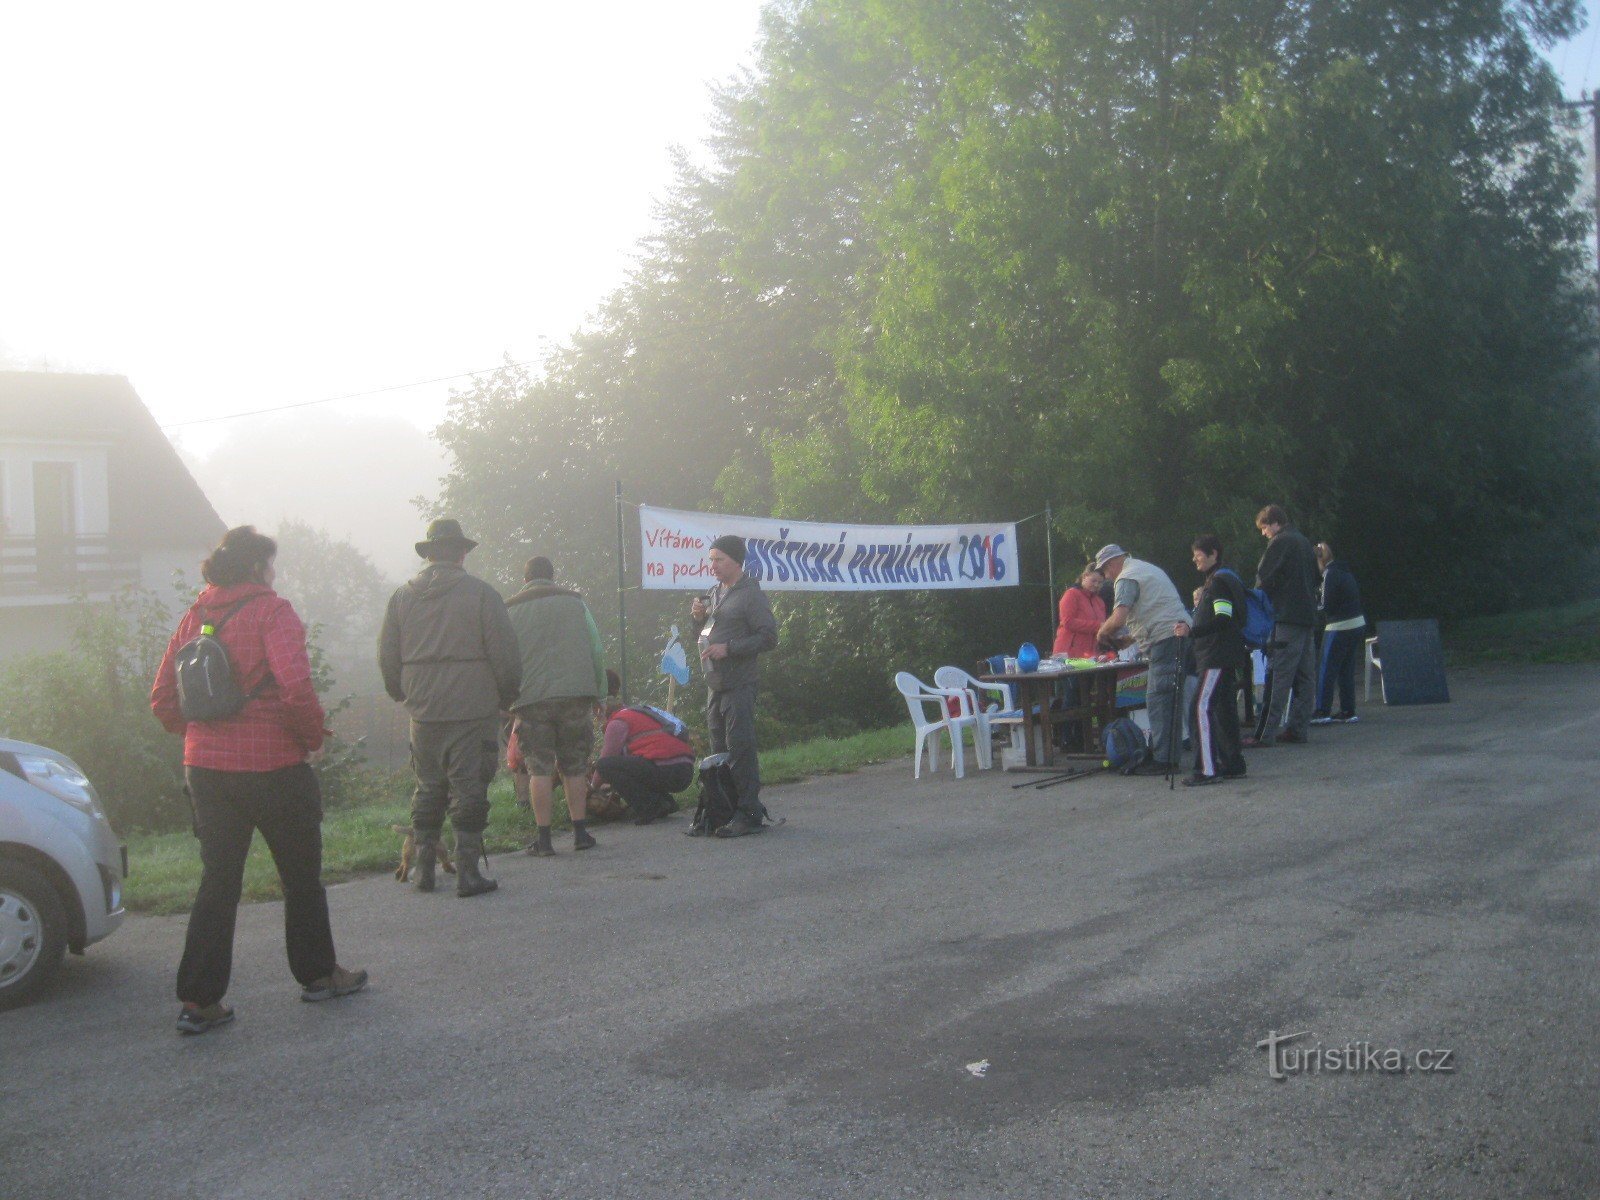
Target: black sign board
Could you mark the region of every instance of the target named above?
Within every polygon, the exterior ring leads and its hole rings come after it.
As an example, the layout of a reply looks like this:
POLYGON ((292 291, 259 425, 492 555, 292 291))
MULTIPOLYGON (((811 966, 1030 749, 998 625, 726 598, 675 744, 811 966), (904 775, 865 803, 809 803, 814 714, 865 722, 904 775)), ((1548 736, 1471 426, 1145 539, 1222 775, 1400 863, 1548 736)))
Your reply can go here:
POLYGON ((1425 619, 1377 622, 1377 656, 1381 663, 1383 694, 1386 705, 1402 705, 1449 703, 1449 697, 1441 640, 1437 620, 1425 619))

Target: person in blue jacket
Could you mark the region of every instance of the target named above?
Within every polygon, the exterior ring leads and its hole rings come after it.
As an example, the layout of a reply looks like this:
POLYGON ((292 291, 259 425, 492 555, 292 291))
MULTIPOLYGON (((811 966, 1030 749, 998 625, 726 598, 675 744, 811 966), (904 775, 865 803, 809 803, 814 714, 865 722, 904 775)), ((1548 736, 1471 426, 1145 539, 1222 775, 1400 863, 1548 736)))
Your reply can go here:
POLYGON ((1320 664, 1316 706, 1312 719, 1312 724, 1353 723, 1358 720, 1355 710, 1355 669, 1365 638, 1365 621, 1358 584, 1349 569, 1337 560, 1329 543, 1321 542, 1314 547, 1323 576, 1320 607, 1326 620, 1320 664), (1334 714, 1332 707, 1335 682, 1338 688, 1339 710, 1334 714))

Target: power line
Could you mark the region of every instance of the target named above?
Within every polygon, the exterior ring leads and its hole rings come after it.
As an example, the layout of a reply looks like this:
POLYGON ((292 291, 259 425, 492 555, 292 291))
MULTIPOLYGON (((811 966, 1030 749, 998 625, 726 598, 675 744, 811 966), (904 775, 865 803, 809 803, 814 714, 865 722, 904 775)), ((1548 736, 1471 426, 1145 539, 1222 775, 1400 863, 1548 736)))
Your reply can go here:
POLYGON ((499 370, 533 365, 538 360, 526 360, 519 362, 503 363, 495 367, 374 389, 367 391, 345 394, 255 410, 194 419, 162 425, 161 429, 166 430, 274 413, 423 386, 440 382, 452 381, 492 373, 499 370))

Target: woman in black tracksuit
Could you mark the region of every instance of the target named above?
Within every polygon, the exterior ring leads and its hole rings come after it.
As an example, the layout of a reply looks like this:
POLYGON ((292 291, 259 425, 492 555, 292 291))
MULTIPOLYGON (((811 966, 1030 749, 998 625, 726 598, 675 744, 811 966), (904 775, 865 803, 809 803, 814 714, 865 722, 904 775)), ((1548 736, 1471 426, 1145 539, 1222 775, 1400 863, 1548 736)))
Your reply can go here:
POLYGON ((1320 606, 1326 621, 1322 645, 1317 701, 1311 723, 1321 725, 1332 723, 1355 723, 1355 670, 1366 636, 1360 591, 1354 576, 1344 564, 1336 560, 1331 546, 1325 542, 1316 545, 1317 560, 1324 574, 1320 606), (1334 714, 1332 707, 1336 685, 1340 709, 1334 714))
POLYGON ((1246 769, 1241 747, 1236 693, 1240 669, 1247 669, 1249 661, 1242 634, 1246 613, 1245 585, 1236 573, 1220 564, 1222 544, 1214 534, 1197 537, 1192 546, 1192 559, 1205 578, 1197 596, 1192 635, 1199 684, 1190 713, 1196 759, 1194 773, 1184 781, 1186 786, 1201 786, 1244 775, 1246 769))

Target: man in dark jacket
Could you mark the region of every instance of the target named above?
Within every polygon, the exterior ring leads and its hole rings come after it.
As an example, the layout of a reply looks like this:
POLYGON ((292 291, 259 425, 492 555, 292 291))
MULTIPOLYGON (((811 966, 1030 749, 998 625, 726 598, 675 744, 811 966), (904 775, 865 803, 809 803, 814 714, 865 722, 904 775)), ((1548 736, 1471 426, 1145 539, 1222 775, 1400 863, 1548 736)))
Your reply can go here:
MULTIPOLYGON (((744 574, 745 540, 732 534, 715 539, 708 559, 718 583, 708 596, 695 598, 690 613, 708 686, 707 723, 713 753, 728 752, 730 766, 739 794, 739 811, 716 835, 736 838, 759 830, 767 812, 759 800, 760 782, 755 730, 755 702, 759 674, 758 655, 777 647, 777 627, 770 603, 757 582, 744 574)), ((706 831, 691 826, 690 835, 702 834, 706 831)))
POLYGON ((1243 581, 1231 570, 1221 566, 1222 543, 1214 534, 1198 537, 1192 545, 1192 558, 1205 579, 1196 596, 1194 620, 1190 630, 1199 682, 1191 709, 1190 726, 1194 733, 1195 767, 1193 775, 1184 781, 1186 786, 1202 786, 1245 775, 1246 767, 1240 747, 1240 732, 1236 695, 1239 671, 1249 663, 1243 635, 1247 601, 1243 581))
POLYGON ((1255 524, 1269 543, 1258 567, 1256 584, 1272 602, 1275 618, 1269 661, 1269 686, 1256 736, 1243 741, 1246 747, 1259 748, 1278 743, 1305 743, 1315 700, 1316 679, 1314 634, 1320 573, 1312 543, 1291 524, 1283 507, 1271 504, 1259 512, 1255 524), (1287 726, 1281 729, 1287 708, 1287 726))
POLYGON ((415 549, 429 564, 390 598, 380 636, 379 661, 387 692, 408 710, 413 770, 418 778, 412 810, 417 890, 434 891, 436 852, 447 804, 455 834, 459 897, 493 891, 498 883, 482 876, 483 833, 488 817, 487 788, 498 768, 499 714, 517 699, 522 670, 520 653, 504 601, 493 587, 463 570, 464 556, 478 544, 464 536, 457 521, 442 519, 429 524, 427 536, 415 549))

